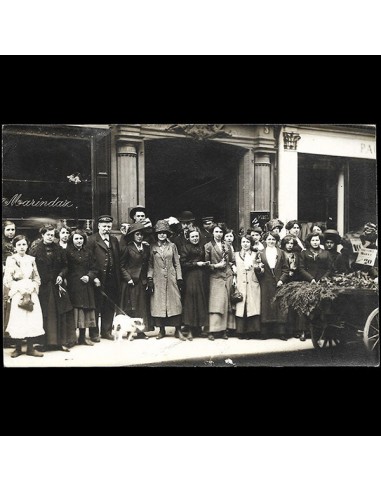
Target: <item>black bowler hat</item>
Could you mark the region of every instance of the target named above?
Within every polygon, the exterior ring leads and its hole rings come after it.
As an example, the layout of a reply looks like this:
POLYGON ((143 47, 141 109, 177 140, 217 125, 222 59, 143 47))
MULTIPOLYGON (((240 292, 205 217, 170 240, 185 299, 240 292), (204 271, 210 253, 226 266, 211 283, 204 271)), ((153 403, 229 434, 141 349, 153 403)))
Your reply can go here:
POLYGON ((204 216, 201 218, 202 222, 209 222, 214 220, 214 216, 210 215, 211 216, 204 216))
POLYGON ((180 222, 187 222, 194 221, 195 219, 194 214, 190 211, 183 211, 180 216, 179 219, 180 222))
POLYGON ((139 211, 144 211, 142 212, 146 213, 146 208, 142 205, 136 205, 136 206, 132 208, 129 214, 130 218, 133 219, 136 212, 139 211))
POLYGON ((113 218, 109 215, 103 215, 99 216, 97 221, 98 223, 103 222, 104 222, 108 223, 113 222, 113 218))

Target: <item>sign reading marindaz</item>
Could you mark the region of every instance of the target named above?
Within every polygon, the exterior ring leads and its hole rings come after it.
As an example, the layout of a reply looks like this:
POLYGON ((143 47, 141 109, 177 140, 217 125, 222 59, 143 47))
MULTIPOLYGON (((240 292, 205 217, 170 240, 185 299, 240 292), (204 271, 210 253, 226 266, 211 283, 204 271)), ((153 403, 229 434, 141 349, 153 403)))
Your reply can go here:
POLYGON ((56 207, 65 208, 69 208, 74 206, 71 200, 60 200, 60 197, 57 197, 53 200, 45 200, 41 197, 37 200, 33 199, 24 199, 22 194, 14 194, 11 198, 3 197, 2 200, 2 205, 12 207, 47 207, 51 208, 56 207))

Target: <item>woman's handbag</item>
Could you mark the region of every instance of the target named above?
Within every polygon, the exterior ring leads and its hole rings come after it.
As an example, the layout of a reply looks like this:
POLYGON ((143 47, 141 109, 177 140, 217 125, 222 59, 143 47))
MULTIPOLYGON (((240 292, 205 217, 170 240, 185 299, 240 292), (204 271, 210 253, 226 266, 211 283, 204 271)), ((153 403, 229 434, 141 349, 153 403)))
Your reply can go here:
POLYGON ((237 288, 233 283, 232 285, 230 295, 230 300, 232 304, 236 304, 243 301, 243 295, 237 288))
POLYGON ((23 295, 19 302, 18 307, 27 311, 33 311, 33 308, 34 304, 31 299, 31 295, 29 294, 23 294, 23 295))

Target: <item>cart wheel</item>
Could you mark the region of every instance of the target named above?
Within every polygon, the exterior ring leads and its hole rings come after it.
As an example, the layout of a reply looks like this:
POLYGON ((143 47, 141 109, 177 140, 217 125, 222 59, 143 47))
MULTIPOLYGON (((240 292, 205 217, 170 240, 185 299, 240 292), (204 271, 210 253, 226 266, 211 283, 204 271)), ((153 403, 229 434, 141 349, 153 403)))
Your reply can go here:
POLYGON ((315 349, 322 349, 328 347, 332 348, 335 347, 339 347, 345 345, 346 341, 345 328, 343 324, 336 325, 332 324, 317 324, 313 323, 311 327, 311 340, 315 349))
POLYGON ((367 349, 372 352, 379 346, 379 308, 376 308, 368 317, 364 329, 364 342, 367 349))

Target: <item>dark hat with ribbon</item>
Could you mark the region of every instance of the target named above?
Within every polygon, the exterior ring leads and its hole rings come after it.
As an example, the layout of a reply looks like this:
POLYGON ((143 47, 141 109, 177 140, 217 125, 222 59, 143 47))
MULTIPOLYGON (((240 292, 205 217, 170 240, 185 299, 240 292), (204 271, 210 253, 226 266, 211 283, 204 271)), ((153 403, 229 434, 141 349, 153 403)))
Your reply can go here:
POLYGON ((265 224, 266 230, 270 232, 276 228, 279 228, 280 231, 284 226, 284 223, 277 218, 273 218, 275 219, 272 219, 265 224))
POLYGON ((136 205, 136 206, 132 208, 129 214, 130 218, 133 219, 136 212, 139 211, 144 211, 142 212, 146 213, 146 208, 142 205, 136 205))
POLYGON ((179 219, 180 222, 187 222, 194 221, 195 219, 194 214, 190 211, 183 211, 178 219, 179 219))
POLYGON ((132 240, 135 233, 139 231, 143 234, 147 232, 145 227, 144 224, 140 223, 135 223, 131 225, 130 226, 125 236, 127 240, 132 240))
POLYGON ((169 237, 172 233, 169 224, 166 220, 158 220, 155 226, 155 233, 165 232, 169 237))
POLYGON ((102 215, 98 217, 97 221, 98 223, 103 222, 109 223, 113 222, 113 218, 109 215, 102 215))
POLYGON ((325 240, 330 239, 328 240, 332 240, 337 244, 339 244, 341 241, 341 237, 338 231, 333 229, 326 229, 323 234, 325 240))

